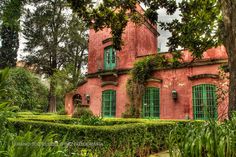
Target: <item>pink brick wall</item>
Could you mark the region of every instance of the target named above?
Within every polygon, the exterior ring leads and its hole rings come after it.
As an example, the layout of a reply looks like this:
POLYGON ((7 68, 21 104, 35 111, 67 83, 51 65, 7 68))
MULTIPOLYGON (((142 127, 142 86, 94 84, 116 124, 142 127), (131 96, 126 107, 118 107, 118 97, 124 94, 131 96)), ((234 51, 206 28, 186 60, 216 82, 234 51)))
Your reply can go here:
MULTIPOLYGON (((221 64, 217 64, 213 65, 208 65, 195 67, 175 69, 156 71, 153 76, 163 80, 163 82, 148 82, 146 87, 155 87, 160 88, 160 119, 184 119, 188 115, 191 119, 193 118, 192 97, 192 87, 196 85, 203 84, 209 84, 218 85, 220 80, 211 78, 202 78, 195 80, 189 80, 188 76, 203 74, 218 74, 218 68, 221 64), (174 88, 178 93, 178 100, 174 101, 172 98, 171 92, 174 88)), ((101 88, 101 80, 98 78, 88 79, 88 82, 77 89, 75 93, 79 93, 84 97, 85 93, 91 96, 91 100, 89 106, 92 111, 97 115, 101 115, 102 101, 102 91, 110 89, 116 90, 117 97, 116 106, 117 104, 116 113, 116 117, 121 117, 122 113, 125 112, 125 105, 129 103, 129 100, 126 94, 126 83, 129 75, 121 75, 118 80, 119 83, 118 86, 109 85, 101 88)), ((70 110, 72 103, 72 99, 73 94, 68 94, 66 102, 66 109, 70 115, 74 109, 70 110)), ((224 115, 227 110, 227 99, 219 108, 218 112, 220 116, 224 115)), ((87 104, 85 100, 83 100, 83 104, 87 104)))
MULTIPOLYGON (((212 84, 217 86, 218 85, 220 80, 219 79, 207 78, 201 78, 194 80, 192 80, 188 79, 188 76, 192 76, 202 74, 218 74, 218 69, 220 65, 221 64, 217 64, 213 65, 210 65, 194 67, 177 69, 167 70, 158 71, 154 73, 154 77, 164 80, 162 81, 164 82, 160 83, 149 82, 147 86, 155 87, 160 88, 160 118, 163 119, 183 119, 187 116, 188 116, 192 119, 193 118, 192 97, 192 87, 196 85, 203 84, 212 84), (177 101, 174 101, 171 94, 172 90, 176 90, 178 94, 178 98, 177 101)), ((225 113, 225 109, 227 106, 227 99, 224 103, 220 104, 219 110, 218 112, 220 117, 222 117, 225 113)))

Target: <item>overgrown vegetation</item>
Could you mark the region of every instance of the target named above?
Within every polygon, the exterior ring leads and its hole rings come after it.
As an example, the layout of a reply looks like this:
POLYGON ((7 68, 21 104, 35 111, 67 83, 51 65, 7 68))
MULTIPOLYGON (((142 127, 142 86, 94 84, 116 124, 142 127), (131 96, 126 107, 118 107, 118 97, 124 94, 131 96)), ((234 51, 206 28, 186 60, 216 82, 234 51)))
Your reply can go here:
POLYGON ((9 69, 5 69, 0 71, 0 125, 0 156, 19 157, 52 157, 56 156, 61 157, 67 156, 76 157, 80 156, 85 157, 93 155, 85 149, 78 150, 77 147, 69 147, 68 144, 64 142, 67 137, 66 135, 61 136, 59 144, 58 141, 58 135, 53 133, 55 130, 47 130, 50 132, 43 132, 43 130, 36 130, 33 128, 28 127, 24 129, 20 130, 16 128, 9 122, 8 118, 17 115, 12 111, 16 110, 14 106, 9 106, 9 102, 2 99, 2 97, 6 97, 6 91, 8 88, 8 84, 7 80, 8 80, 11 74, 9 74, 9 69))
POLYGON ((104 124, 101 117, 95 116, 91 110, 89 108, 79 107, 74 113, 72 116, 74 118, 79 118, 78 121, 79 124, 84 125, 102 125, 104 124))
POLYGON ((93 115, 92 111, 88 108, 82 107, 78 107, 77 110, 75 110, 72 116, 74 118, 79 118, 83 116, 88 117, 94 116, 93 115))
POLYGON ((224 122, 218 122, 214 120, 207 121, 206 123, 199 123, 199 125, 188 124, 186 125, 181 124, 176 126, 170 133, 169 137, 167 141, 169 149, 170 155, 174 157, 232 157, 236 156, 236 142, 235 144, 236 136, 236 125, 235 127, 236 119, 234 115, 233 118, 224 122))
POLYGON ((126 113, 123 114, 124 117, 140 117, 141 115, 142 97, 144 93, 147 80, 151 78, 154 71, 159 69, 161 68, 174 67, 180 64, 179 60, 181 57, 181 53, 179 52, 178 52, 171 54, 175 57, 171 58, 168 58, 164 55, 156 54, 158 55, 146 57, 142 59, 137 61, 134 65, 132 70, 131 71, 131 78, 127 81, 127 85, 126 86, 128 95, 130 99, 130 107, 128 104, 126 113))

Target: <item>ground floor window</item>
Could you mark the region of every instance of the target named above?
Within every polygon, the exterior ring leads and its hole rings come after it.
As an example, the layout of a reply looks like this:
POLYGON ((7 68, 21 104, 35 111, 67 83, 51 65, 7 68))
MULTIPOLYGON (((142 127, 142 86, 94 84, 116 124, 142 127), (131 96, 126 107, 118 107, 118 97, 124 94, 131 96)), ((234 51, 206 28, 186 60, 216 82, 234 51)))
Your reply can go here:
POLYGON ((155 118, 159 118, 160 116, 160 92, 159 88, 149 87, 145 89, 145 92, 143 96, 142 105, 142 117, 146 118, 148 117, 153 118, 151 117, 155 118))
POLYGON ((216 91, 216 87, 215 85, 207 84, 202 84, 193 87, 193 107, 194 119, 202 119, 217 118, 217 104, 216 91))
POLYGON ((105 117, 115 117, 116 113, 116 91, 112 90, 105 90, 107 91, 103 91, 102 94, 102 116, 105 117))

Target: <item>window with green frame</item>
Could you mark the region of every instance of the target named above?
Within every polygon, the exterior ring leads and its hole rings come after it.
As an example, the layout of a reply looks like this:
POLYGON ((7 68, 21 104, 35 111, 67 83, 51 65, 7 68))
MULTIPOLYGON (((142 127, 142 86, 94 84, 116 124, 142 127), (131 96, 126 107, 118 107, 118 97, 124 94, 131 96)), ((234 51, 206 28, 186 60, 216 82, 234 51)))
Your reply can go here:
POLYGON ((215 85, 207 84, 200 84, 202 85, 193 86, 192 90, 193 92, 192 96, 193 98, 193 107, 194 119, 200 119, 205 120, 211 118, 217 118, 217 104, 216 91, 216 87, 215 85))
POLYGON ((115 68, 116 66, 116 53, 115 49, 111 46, 107 47, 106 47, 104 51, 104 69, 107 70, 111 70, 115 68))
POLYGON ((145 118, 159 118, 160 116, 160 92, 159 88, 151 87, 147 87, 145 90, 145 92, 143 96, 142 103, 142 117, 145 118))
POLYGON ((107 91, 103 91, 102 94, 102 116, 105 117, 115 117, 116 113, 116 91, 112 90, 105 90, 107 91))

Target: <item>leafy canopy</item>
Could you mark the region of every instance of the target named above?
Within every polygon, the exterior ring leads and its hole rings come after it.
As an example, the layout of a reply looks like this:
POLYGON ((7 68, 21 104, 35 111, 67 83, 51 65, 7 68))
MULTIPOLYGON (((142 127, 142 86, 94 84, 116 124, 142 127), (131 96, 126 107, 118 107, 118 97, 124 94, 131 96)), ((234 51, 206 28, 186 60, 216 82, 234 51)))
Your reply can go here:
POLYGON ((47 87, 43 84, 39 78, 28 71, 22 68, 14 68, 9 70, 9 75, 7 79, 5 81, 6 86, 7 84, 7 88, 5 90, 5 94, 1 96, 1 98, 10 101, 12 105, 17 106, 22 110, 36 110, 41 111, 46 108, 45 107, 47 103, 47 95, 48 91, 47 87))
POLYGON ((158 15, 157 10, 161 8, 166 8, 168 14, 170 15, 174 13, 178 10, 180 11, 181 21, 175 20, 169 23, 160 23, 160 28, 168 30, 172 33, 172 37, 169 38, 168 46, 169 46, 171 52, 176 51, 180 48, 188 48, 192 52, 195 57, 200 57, 204 51, 208 49, 221 43, 219 38, 221 21, 222 19, 220 12, 220 7, 217 0, 184 0, 177 4, 175 0, 105 0, 98 4, 93 2, 92 0, 88 1, 68 0, 68 2, 72 4, 72 7, 78 14, 81 17, 86 21, 88 25, 93 26, 97 31, 106 27, 111 28, 111 32, 113 39, 113 43, 116 49, 120 50, 122 45, 122 34, 127 24, 128 20, 135 22, 139 21, 143 18, 147 18, 154 24, 158 24, 158 15), (142 15, 137 16, 137 12, 135 9, 138 3, 144 4, 146 9, 142 15))

